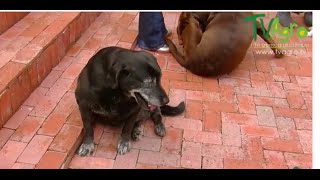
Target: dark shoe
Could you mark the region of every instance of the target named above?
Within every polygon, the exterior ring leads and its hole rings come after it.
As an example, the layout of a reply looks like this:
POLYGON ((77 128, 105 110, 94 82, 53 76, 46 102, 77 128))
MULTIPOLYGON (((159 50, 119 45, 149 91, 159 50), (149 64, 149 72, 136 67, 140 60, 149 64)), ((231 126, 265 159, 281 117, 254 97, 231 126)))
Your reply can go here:
POLYGON ((277 13, 276 17, 279 18, 279 23, 284 27, 289 27, 291 22, 292 22, 292 20, 290 12, 277 12, 277 13))
POLYGON ((312 27, 312 12, 305 12, 304 15, 304 21, 306 26, 311 27, 312 27))

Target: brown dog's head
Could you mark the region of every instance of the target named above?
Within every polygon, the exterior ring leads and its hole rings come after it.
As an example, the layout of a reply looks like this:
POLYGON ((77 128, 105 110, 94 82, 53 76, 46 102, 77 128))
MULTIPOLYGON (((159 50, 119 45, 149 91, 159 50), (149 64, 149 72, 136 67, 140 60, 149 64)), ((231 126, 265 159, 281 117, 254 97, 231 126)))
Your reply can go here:
POLYGON ((199 28, 202 32, 206 30, 205 29, 207 25, 207 20, 210 14, 209 12, 182 12, 179 17, 179 22, 177 28, 177 34, 178 36, 179 44, 182 44, 182 37, 183 32, 187 26, 191 23, 195 21, 197 22, 199 28))
POLYGON ((181 33, 185 27, 187 23, 186 24, 186 19, 188 14, 186 12, 182 12, 179 17, 179 21, 177 27, 177 32, 178 36, 181 36, 181 33))

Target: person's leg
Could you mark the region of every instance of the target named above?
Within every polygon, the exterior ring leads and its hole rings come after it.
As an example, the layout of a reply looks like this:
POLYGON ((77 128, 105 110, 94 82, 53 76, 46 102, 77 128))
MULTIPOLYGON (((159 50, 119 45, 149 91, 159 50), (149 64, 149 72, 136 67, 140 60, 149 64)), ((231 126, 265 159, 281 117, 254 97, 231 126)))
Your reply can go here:
POLYGON ((138 47, 148 50, 155 51, 169 52, 169 49, 165 42, 164 38, 168 32, 165 26, 163 16, 161 12, 140 12, 139 15, 139 31, 137 43, 138 47))
POLYGON ((312 27, 312 12, 305 12, 304 15, 304 21, 306 25, 306 26, 311 27, 312 27))
POLYGON ((277 13, 276 17, 279 18, 279 23, 284 27, 289 27, 291 22, 292 22, 292 20, 290 12, 277 12, 277 13))

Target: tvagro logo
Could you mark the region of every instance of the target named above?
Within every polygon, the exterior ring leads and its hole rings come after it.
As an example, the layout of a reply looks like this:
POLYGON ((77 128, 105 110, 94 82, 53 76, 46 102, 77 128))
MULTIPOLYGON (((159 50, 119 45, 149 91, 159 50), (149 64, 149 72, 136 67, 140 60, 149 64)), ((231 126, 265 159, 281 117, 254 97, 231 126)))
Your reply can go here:
POLYGON ((304 27, 300 27, 295 23, 290 23, 290 26, 281 28, 279 26, 279 18, 273 18, 269 21, 267 30, 264 26, 264 22, 263 17, 265 17, 265 14, 256 14, 245 17, 244 20, 245 22, 252 21, 253 25, 253 33, 254 31, 253 37, 256 42, 257 36, 257 20, 259 20, 263 34, 264 38, 269 38, 269 37, 273 38, 276 32, 280 37, 278 39, 279 43, 284 43, 288 42, 289 38, 290 37, 294 35, 292 29, 298 27, 295 35, 299 38, 303 38, 307 37, 308 33, 307 29, 304 27))

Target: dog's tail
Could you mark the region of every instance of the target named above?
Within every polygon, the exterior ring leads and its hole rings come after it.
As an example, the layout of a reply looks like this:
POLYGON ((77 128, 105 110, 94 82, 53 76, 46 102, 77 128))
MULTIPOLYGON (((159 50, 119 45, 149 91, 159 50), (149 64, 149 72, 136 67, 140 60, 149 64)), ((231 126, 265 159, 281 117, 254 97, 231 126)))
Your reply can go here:
POLYGON ((180 114, 184 112, 185 110, 185 103, 183 102, 181 102, 178 106, 174 107, 173 106, 165 105, 160 107, 161 111, 162 114, 168 116, 175 116, 180 114))
POLYGON ((174 43, 170 39, 166 38, 166 43, 169 47, 170 51, 173 56, 177 61, 180 65, 186 68, 187 68, 188 65, 186 60, 185 59, 185 58, 178 50, 174 43))

